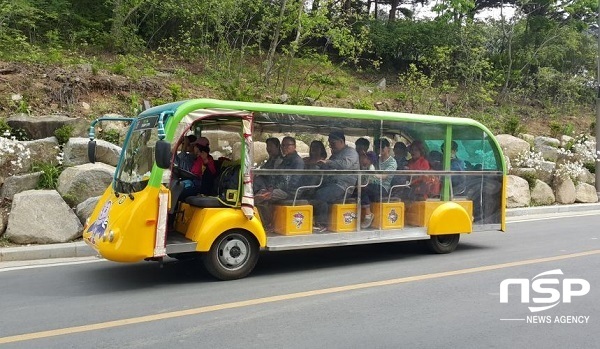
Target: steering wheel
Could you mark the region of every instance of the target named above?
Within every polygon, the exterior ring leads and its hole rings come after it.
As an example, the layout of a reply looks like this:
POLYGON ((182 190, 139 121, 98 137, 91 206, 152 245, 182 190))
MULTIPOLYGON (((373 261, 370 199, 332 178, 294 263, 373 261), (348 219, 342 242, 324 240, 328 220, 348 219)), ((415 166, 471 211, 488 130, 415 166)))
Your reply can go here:
POLYGON ((178 166, 174 165, 172 171, 178 178, 188 179, 195 180, 202 178, 189 171, 181 168, 178 166))

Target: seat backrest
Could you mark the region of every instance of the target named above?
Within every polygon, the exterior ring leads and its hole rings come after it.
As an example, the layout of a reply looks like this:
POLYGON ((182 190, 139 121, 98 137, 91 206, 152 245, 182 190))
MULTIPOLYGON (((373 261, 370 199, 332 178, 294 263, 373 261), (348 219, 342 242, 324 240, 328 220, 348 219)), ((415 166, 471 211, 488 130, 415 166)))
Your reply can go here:
POLYGON ((234 165, 223 168, 219 180, 217 190, 217 194, 220 200, 227 204, 232 205, 236 205, 240 197, 240 178, 241 174, 240 172, 241 166, 238 164, 234 165))

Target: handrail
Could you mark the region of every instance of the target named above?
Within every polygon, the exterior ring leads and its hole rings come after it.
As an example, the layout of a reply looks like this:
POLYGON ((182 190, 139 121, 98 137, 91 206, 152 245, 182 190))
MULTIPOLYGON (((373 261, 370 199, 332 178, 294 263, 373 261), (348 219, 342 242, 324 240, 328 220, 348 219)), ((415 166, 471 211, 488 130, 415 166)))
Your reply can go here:
POLYGON ((319 183, 315 185, 299 186, 296 190, 293 201, 292 206, 295 206, 296 201, 300 190, 315 188, 319 187, 322 184, 323 180, 323 174, 322 176, 321 174, 319 183))

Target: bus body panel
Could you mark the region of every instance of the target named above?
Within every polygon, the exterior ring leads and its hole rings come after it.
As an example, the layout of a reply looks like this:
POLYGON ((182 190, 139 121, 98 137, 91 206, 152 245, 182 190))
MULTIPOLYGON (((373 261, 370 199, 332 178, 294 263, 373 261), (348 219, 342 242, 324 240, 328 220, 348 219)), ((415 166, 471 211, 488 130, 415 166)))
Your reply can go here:
POLYGON ((472 215, 463 206, 456 202, 445 202, 436 208, 432 213, 427 226, 429 235, 441 235, 445 234, 468 233, 472 233, 472 215))
POLYGON ((265 247, 266 243, 266 234, 261 222, 257 214, 253 219, 249 220, 239 208, 201 208, 192 206, 188 204, 182 204, 183 218, 177 218, 175 227, 177 231, 185 232, 185 237, 191 240, 197 242, 197 251, 201 252, 205 252, 209 251, 212 244, 219 235, 229 230, 237 229, 247 231, 255 237, 260 247, 265 247))
POLYGON ((89 221, 89 226, 84 230, 83 237, 87 244, 91 246, 107 259, 119 262, 136 262, 153 256, 153 252, 156 233, 156 228, 158 213, 158 199, 159 189, 149 186, 139 192, 135 193, 130 197, 126 194, 120 194, 117 198, 110 185, 100 199, 89 221))

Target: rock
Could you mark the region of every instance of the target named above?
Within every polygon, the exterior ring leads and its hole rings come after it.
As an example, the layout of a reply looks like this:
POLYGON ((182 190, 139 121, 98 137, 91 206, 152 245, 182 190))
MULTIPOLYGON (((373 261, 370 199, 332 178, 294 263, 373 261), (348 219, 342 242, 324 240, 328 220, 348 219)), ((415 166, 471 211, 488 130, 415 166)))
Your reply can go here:
POLYGON ((584 203, 594 203, 598 202, 598 196, 595 187, 589 184, 585 183, 580 183, 575 187, 576 195, 575 202, 584 203))
POLYGON ((23 142, 23 144, 30 154, 29 161, 24 161, 24 167, 29 168, 35 163, 49 163, 57 165, 59 164, 60 158, 59 160, 60 150, 59 145, 57 139, 53 137, 46 138, 23 142))
POLYGON ((67 168, 59 175, 57 190, 70 205, 75 206, 89 198, 101 195, 106 189, 112 181, 115 168, 109 165, 101 163, 89 164, 90 163, 67 168))
POLYGON ((558 148, 547 145, 540 145, 535 147, 535 151, 540 152, 546 161, 555 162, 559 159, 560 154, 558 148))
POLYGON ((556 163, 548 161, 543 161, 540 163, 540 167, 537 173, 538 179, 542 180, 543 181, 549 185, 551 185, 553 180, 553 175, 556 165, 556 163))
POLYGON ((592 174, 587 168, 583 168, 583 170, 577 177, 577 181, 593 185, 595 185, 595 174, 592 174))
POLYGON ((6 209, 1 206, 0 207, 0 236, 2 236, 6 230, 8 218, 8 209, 6 209))
POLYGON ((539 136, 534 138, 534 151, 541 152, 545 160, 556 162, 559 157, 558 149, 560 145, 559 139, 548 137, 539 136))
POLYGON ((551 146, 552 147, 557 148, 560 146, 560 142, 558 139, 549 137, 541 136, 536 136, 534 140, 534 148, 543 145, 551 146))
POLYGON ((13 176, 6 178, 4 183, 0 189, 0 199, 7 199, 12 200, 14 195, 27 190, 31 190, 36 188, 40 177, 43 172, 37 172, 28 174, 13 176))
POLYGON ((524 140, 507 134, 501 134, 496 136, 496 140, 497 139, 505 155, 509 157, 511 160, 515 158, 520 154, 526 152, 530 150, 530 144, 524 140))
MULTIPOLYGON (((89 163, 88 156, 88 145, 89 139, 85 138, 72 138, 65 144, 64 149, 63 162, 65 166, 74 166, 89 163)), ((104 163, 113 166, 117 165, 122 148, 107 141, 96 139, 96 162, 104 163)))
POLYGON ((564 135, 562 135, 560 141, 560 146, 564 148, 568 143, 574 140, 574 138, 570 136, 564 135))
POLYGON ((535 186, 531 191, 531 203, 534 205, 552 205, 555 201, 555 196, 553 192, 551 187, 546 183, 538 179, 536 182, 535 186))
POLYGON ((534 144, 535 136, 528 134, 519 134, 519 138, 520 138, 524 140, 530 144, 532 147, 534 144))
POLYGON ((554 189, 556 202, 562 204, 571 204, 575 202, 576 196, 576 190, 573 181, 569 178, 562 180, 557 177, 554 178, 553 187, 554 189))
POLYGON ((507 208, 524 207, 529 206, 531 200, 531 196, 528 183, 526 180, 514 175, 509 175, 507 183, 507 208))
POLYGON ((58 165, 60 157, 59 156, 60 151, 56 138, 52 137, 30 141, 15 141, 0 137, 0 149, 7 149, 5 150, 0 150, 0 177, 7 177, 13 175, 28 173, 34 163, 48 163, 58 165))
POLYGON ((99 200, 100 196, 95 196, 97 197, 91 197, 87 199, 81 203, 77 205, 76 210, 76 214, 82 224, 84 224, 87 219, 92 213, 96 205, 99 200))
POLYGON ((518 176, 522 178, 526 176, 531 176, 536 178, 537 180, 537 172, 535 169, 531 168, 512 168, 510 172, 511 176, 512 175, 518 176))
POLYGON ((79 135, 84 136, 89 126, 88 122, 84 119, 70 117, 62 115, 57 115, 34 117, 25 114, 13 115, 7 119, 7 124, 13 128, 19 128, 25 130, 32 139, 39 139, 53 137, 56 130, 65 125, 70 125, 74 127, 73 136, 79 135))
MULTIPOLYGON (((254 147, 254 156, 253 160, 256 165, 259 166, 269 158, 269 154, 267 154, 267 144, 264 142, 255 142, 253 143, 254 147)), ((236 155, 236 151, 235 149, 238 147, 234 147, 234 155, 235 153, 236 155)), ((237 153, 238 155, 239 153, 239 149, 237 153)), ((238 144, 241 146, 241 143, 238 144)))
POLYGON ((387 79, 383 78, 377 83, 376 87, 377 89, 382 91, 386 90, 386 80, 387 79))
POLYGON ((82 226, 78 218, 55 190, 30 190, 15 195, 12 203, 12 207, 5 235, 11 242, 22 244, 36 244, 59 243, 70 241, 81 236, 82 230, 82 226))

